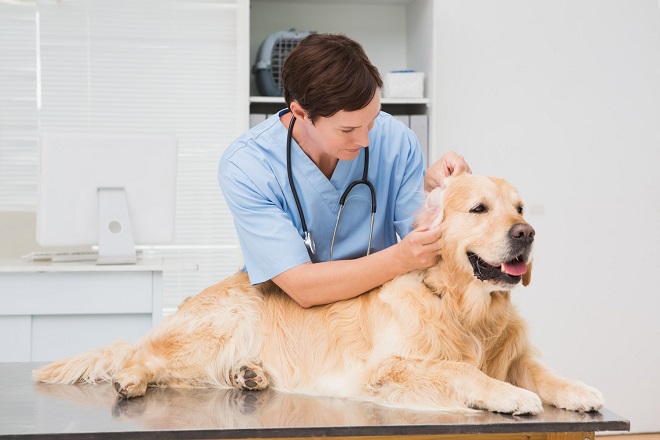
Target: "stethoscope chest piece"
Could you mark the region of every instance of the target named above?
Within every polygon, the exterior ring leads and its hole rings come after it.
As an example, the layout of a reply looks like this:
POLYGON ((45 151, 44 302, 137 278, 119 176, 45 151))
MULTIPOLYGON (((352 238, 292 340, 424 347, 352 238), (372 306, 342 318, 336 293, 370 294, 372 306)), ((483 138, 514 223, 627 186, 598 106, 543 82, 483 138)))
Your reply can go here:
POLYGON ((304 235, 303 240, 308 250, 314 255, 316 252, 315 242, 310 232, 308 231, 304 231, 304 235))

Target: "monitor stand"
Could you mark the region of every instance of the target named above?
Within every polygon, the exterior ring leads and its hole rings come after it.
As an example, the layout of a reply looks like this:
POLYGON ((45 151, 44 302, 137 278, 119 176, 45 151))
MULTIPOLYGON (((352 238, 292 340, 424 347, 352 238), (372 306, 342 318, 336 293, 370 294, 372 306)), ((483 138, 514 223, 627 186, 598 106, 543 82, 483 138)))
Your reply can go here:
POLYGON ((98 188, 99 212, 99 244, 97 264, 135 264, 137 259, 132 228, 126 196, 124 188, 98 188))

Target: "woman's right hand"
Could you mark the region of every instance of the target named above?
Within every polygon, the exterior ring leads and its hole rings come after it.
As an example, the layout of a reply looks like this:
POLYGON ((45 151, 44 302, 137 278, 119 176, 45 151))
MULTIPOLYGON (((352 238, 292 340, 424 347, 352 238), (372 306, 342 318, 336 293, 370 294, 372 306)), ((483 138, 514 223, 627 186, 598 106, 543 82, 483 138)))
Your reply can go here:
POLYGON ((408 269, 407 271, 419 269, 426 269, 436 264, 441 247, 440 241, 441 235, 441 227, 437 226, 431 230, 425 226, 420 226, 412 231, 397 244, 402 262, 408 269))

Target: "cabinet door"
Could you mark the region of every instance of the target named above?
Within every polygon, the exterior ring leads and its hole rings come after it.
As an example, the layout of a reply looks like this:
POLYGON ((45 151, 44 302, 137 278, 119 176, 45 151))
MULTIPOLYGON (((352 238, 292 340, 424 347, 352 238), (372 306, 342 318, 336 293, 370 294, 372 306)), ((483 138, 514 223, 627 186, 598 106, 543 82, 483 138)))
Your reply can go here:
POLYGON ((0 334, 12 336, 0 339, 0 362, 50 361, 106 345, 118 340, 136 341, 160 320, 162 305, 161 272, 145 271, 97 272, 93 271, 0 273, 0 334))
POLYGON ((151 271, 134 272, 34 272, 2 274, 2 283, 3 289, 0 296, 3 303, 0 315, 42 315, 65 314, 101 314, 152 313, 153 301, 153 277, 151 271))
POLYGON ((0 362, 29 362, 31 359, 31 317, 26 315, 12 316, 0 316, 0 335, 4 335, 0 339, 0 362))

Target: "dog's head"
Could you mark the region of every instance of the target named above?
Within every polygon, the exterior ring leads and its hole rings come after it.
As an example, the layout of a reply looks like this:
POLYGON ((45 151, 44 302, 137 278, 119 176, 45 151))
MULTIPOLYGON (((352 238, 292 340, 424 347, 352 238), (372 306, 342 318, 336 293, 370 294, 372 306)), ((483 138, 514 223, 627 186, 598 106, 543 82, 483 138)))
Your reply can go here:
POLYGON ((441 256, 443 264, 451 271, 473 277, 490 290, 509 290, 522 280, 524 285, 529 284, 531 272, 531 257, 535 231, 523 218, 524 210, 523 202, 518 192, 510 183, 500 178, 463 174, 445 179, 446 190, 436 189, 428 195, 426 212, 427 218, 432 218, 431 224, 442 224, 442 245, 441 256))

